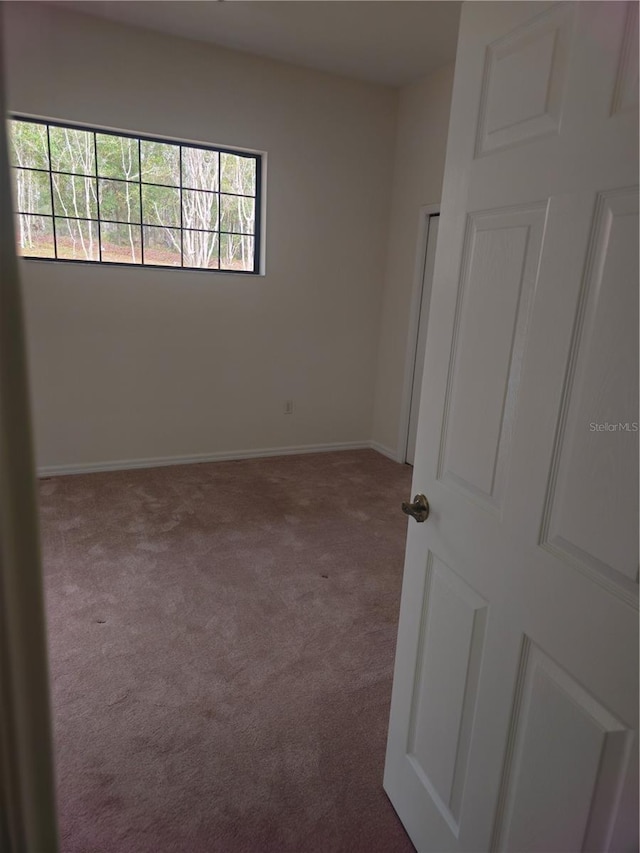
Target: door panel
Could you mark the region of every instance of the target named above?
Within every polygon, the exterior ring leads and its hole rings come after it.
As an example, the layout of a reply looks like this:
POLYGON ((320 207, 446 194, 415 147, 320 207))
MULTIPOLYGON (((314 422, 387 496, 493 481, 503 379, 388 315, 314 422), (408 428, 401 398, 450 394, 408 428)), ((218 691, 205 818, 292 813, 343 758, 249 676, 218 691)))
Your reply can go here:
POLYGON ((501 212, 472 214, 469 219, 463 252, 460 306, 454 327, 453 372, 450 412, 445 404, 445 450, 442 476, 481 498, 487 507, 500 511, 504 494, 509 454, 511 431, 515 416, 520 374, 526 340, 529 313, 537 277, 546 209, 545 204, 501 212))
POLYGON ((607 849, 610 827, 615 815, 633 741, 631 732, 526 637, 520 665, 516 702, 511 727, 509 747, 496 822, 492 849, 499 851, 517 850, 521 853, 607 849))
POLYGON ((630 594, 637 588, 638 576, 636 528, 639 510, 637 484, 638 458, 637 425, 638 399, 638 374, 636 337, 638 310, 638 193, 636 188, 602 194, 597 203, 583 289, 578 306, 572 345, 572 360, 565 385, 542 539, 561 556, 568 558, 608 587, 630 594), (612 477, 618 486, 611 494, 607 486, 612 477))
POLYGON ((465 3, 462 15, 427 341, 412 491, 428 495, 432 513, 425 524, 409 523, 384 785, 418 851, 530 850, 536 853, 571 853, 578 850, 628 851, 637 848, 638 786, 637 727, 638 703, 638 433, 632 429, 638 418, 638 318, 637 89, 635 66, 637 3, 465 3), (605 422, 630 424, 628 430, 590 428, 605 422))
POLYGON ((639 91, 639 52, 638 29, 638 4, 630 1, 627 5, 626 18, 623 37, 619 53, 618 71, 612 101, 612 115, 621 112, 632 111, 638 107, 639 91))
POLYGON ((477 692, 478 677, 483 645, 487 603, 440 561, 430 553, 426 570, 415 687, 410 710, 408 752, 416 773, 454 832, 457 828, 477 692))
POLYGON ((487 51, 476 154, 480 155, 505 146, 519 144, 538 136, 559 131, 563 105, 571 16, 567 7, 556 6, 532 22, 528 22, 489 46, 487 51))

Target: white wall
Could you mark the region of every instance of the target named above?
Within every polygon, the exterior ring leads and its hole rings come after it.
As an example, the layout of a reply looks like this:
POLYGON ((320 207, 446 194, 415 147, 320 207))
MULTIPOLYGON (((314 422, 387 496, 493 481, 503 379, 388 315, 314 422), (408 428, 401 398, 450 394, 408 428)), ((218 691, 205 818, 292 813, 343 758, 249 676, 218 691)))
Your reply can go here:
MULTIPOLYGON (((217 453, 286 446, 366 441, 370 438, 389 215, 397 96, 394 90, 110 23, 61 9, 30 3, 8 3, 6 9, 9 110, 28 114, 175 138, 268 151, 267 272, 264 277, 23 261, 22 266, 39 466, 91 465, 144 458, 217 453), (295 399, 294 415, 283 415, 284 400, 295 399)), ((440 178, 421 181, 409 204, 398 201, 407 190, 394 194, 394 258, 412 250, 415 203, 439 196, 440 178), (407 208, 409 234, 403 234, 402 213, 407 208)), ((386 292, 383 358, 388 358, 402 333, 402 297, 386 292)), ((422 88, 402 93, 402 139, 409 131, 409 102, 422 88)), ((397 375, 395 360, 386 370, 378 391, 382 400, 397 375)), ((429 150, 420 144, 411 156, 430 174, 429 150)), ((444 100, 449 75, 445 73, 429 98, 444 100)), ((378 432, 386 441, 394 430, 378 412, 378 432)), ((400 258, 406 272, 414 259, 400 258)))
POLYGON ((406 436, 399 435, 402 420, 403 391, 407 360, 407 344, 418 239, 419 208, 424 205, 440 205, 454 68, 451 64, 400 90, 399 99, 393 190, 387 262, 380 330, 377 379, 372 434, 376 446, 397 458, 406 436))

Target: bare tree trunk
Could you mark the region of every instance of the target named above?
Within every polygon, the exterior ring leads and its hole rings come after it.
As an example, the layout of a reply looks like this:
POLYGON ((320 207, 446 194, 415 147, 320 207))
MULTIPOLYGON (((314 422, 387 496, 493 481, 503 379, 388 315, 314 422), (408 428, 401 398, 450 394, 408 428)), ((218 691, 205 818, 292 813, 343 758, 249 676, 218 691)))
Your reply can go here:
MULTIPOLYGON (((76 222, 73 226, 68 225, 70 233, 72 234, 74 254, 76 253, 76 247, 75 230, 77 229, 80 241, 85 258, 89 259, 80 222, 76 222)), ((76 158, 76 154, 71 145, 69 134, 67 129, 65 129, 65 140, 73 168, 70 171, 77 168, 78 163, 76 158)), ((70 181, 72 189, 72 202, 74 211, 77 218, 80 219, 78 208, 78 204, 74 178, 70 176, 70 181)), ((70 223, 72 221, 67 218, 67 222, 70 223)))
MULTIPOLYGON (((130 187, 129 183, 125 183, 125 188, 127 209, 127 213, 129 241, 131 252, 132 262, 136 262, 135 253, 135 249, 131 219, 131 208, 130 187)), ((128 158, 128 162, 125 161, 125 156, 124 139, 121 137, 120 142, 122 167, 125 179, 129 180, 133 173, 133 166, 131 154, 131 146, 129 143, 127 152, 128 158)))
MULTIPOLYGON (((32 246, 30 228, 31 222, 29 217, 21 213, 19 217, 20 243, 20 247, 24 250, 27 245, 32 246)), ((21 211, 25 209, 25 173, 20 170, 17 170, 16 190, 18 210, 21 211)))
POLYGON ((131 211, 130 188, 128 183, 125 184, 126 192, 127 216, 129 223, 128 228, 129 236, 129 240, 131 251, 132 260, 135 264, 135 248, 133 238, 132 225, 130 221, 131 219, 131 211))
MULTIPOLYGON (((90 145, 92 148, 92 137, 88 136, 85 139, 84 157, 83 162, 85 174, 89 174, 90 169, 89 166, 91 160, 90 145)), ((85 210, 88 221, 91 219, 91 209, 89 201, 89 192, 90 181, 86 177, 84 180, 85 188, 85 210)), ((93 227, 91 221, 87 225, 89 236, 89 259, 93 259, 93 227)))

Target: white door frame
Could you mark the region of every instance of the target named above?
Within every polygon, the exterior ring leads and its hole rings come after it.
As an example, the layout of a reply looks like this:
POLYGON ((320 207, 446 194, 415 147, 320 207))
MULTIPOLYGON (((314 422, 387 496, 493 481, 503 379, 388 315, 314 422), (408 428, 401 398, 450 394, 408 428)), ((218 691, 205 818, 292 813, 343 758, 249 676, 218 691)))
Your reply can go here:
POLYGON ((396 456, 396 462, 404 463, 406 458, 414 372, 417 353, 421 302, 425 268, 429 226, 429 217, 440 214, 440 204, 422 205, 419 210, 418 234, 412 291, 409 313, 409 322, 405 360, 404 378, 396 456))
MULTIPOLYGON (((50 724, 46 640, 33 454, 21 294, 14 237, 12 198, 5 125, 0 128, 0 544, 0 848, 8 853, 23 851, 54 853, 58 850, 50 724)), ((4 92, 0 81, 0 115, 5 116, 4 92)), ((2 12, 0 8, 0 72, 2 64, 2 12)))

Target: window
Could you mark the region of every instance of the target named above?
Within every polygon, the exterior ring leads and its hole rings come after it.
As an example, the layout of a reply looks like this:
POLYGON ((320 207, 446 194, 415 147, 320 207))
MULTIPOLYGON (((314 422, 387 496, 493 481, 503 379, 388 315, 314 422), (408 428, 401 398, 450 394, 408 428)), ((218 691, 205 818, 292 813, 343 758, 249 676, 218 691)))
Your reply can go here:
POLYGON ((15 190, 18 251, 22 256, 41 259, 214 270, 231 273, 259 273, 261 156, 219 148, 200 146, 14 117, 10 121, 10 144, 15 190))

